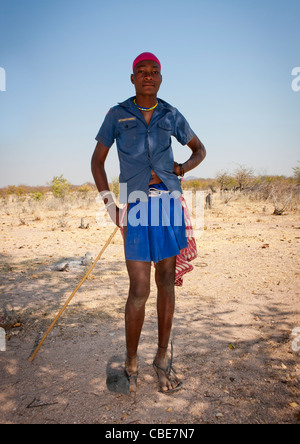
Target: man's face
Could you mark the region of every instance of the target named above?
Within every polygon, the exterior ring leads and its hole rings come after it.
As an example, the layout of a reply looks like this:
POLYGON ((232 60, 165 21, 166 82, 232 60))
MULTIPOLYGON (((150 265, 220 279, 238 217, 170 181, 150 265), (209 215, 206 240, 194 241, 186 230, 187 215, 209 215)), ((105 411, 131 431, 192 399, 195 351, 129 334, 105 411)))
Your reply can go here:
POLYGON ((160 88, 162 81, 162 77, 159 65, 153 61, 145 60, 137 64, 134 70, 134 74, 131 77, 131 82, 135 85, 136 93, 137 95, 152 96, 156 96, 160 88))

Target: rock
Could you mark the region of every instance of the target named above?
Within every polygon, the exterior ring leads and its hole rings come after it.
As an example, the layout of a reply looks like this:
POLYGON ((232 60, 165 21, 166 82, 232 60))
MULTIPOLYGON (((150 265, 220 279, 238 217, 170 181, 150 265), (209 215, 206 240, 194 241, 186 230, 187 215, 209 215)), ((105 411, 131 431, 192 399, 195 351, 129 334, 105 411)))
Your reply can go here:
POLYGON ((81 265, 86 266, 90 265, 94 258, 93 259, 93 254, 91 252, 87 252, 85 255, 84 259, 81 261, 81 265))
POLYGON ((54 268, 55 271, 64 272, 68 272, 69 270, 69 263, 67 262, 63 262, 61 263, 56 265, 54 268))
POLYGON ((129 396, 130 396, 129 387, 129 382, 125 374, 124 367, 124 358, 117 356, 112 356, 109 361, 107 365, 106 373, 107 373, 106 385, 109 391, 115 393, 123 394, 129 396))

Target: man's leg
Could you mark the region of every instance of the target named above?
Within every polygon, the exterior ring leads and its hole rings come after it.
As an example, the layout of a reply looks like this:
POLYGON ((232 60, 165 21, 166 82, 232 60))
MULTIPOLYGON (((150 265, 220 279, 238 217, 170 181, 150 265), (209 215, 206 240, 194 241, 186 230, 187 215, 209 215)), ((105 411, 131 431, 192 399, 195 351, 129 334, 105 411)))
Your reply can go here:
MULTIPOLYGON (((158 349, 155 361, 156 365, 163 369, 167 369, 169 365, 167 351, 169 343, 172 327, 175 308, 175 281, 176 257, 169 258, 157 263, 155 276, 158 290, 157 304, 158 318, 158 349)), ((180 381, 175 377, 171 375, 168 379, 165 372, 157 368, 156 368, 159 378, 161 390, 166 392, 175 388, 179 385, 180 381)))
POLYGON ((155 276, 158 293, 157 301, 158 323, 158 336, 159 340, 158 342, 162 349, 168 347, 172 326, 175 307, 175 279, 176 257, 173 257, 157 263, 155 276))
MULTIPOLYGON (((130 286, 128 300, 126 306, 125 318, 126 336, 127 355, 126 364, 126 370, 129 377, 136 375, 138 370, 137 352, 141 333, 145 316, 145 306, 150 294, 151 262, 126 261, 130 282, 130 286)), ((134 384, 131 384, 131 391, 135 391, 134 384)))

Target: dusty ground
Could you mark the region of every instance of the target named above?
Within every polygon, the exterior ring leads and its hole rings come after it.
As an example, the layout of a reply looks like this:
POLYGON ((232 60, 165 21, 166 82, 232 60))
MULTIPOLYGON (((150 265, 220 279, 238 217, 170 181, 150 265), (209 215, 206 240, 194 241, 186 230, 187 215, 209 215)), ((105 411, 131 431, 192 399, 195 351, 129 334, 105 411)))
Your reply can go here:
POLYGON ((194 263, 195 271, 184 279, 184 288, 177 289, 177 308, 173 334, 175 353, 175 366, 184 381, 184 390, 172 396, 165 396, 159 392, 152 364, 156 343, 155 289, 153 285, 140 347, 140 379, 137 397, 133 400, 121 392, 126 389, 121 378, 119 393, 108 390, 114 388, 113 376, 121 375, 124 356, 124 312, 128 283, 123 257, 122 240, 119 234, 50 335, 33 363, 27 360, 43 334, 86 270, 79 262, 89 250, 95 257, 112 231, 112 227, 100 228, 96 221, 96 207, 92 199, 59 207, 43 203, 30 205, 26 202, 1 203, 0 286, 0 325, 6 329, 6 352, 0 352, 0 423, 26 424, 63 423, 155 424, 164 423, 283 423, 294 424, 300 422, 300 339, 293 335, 294 329, 300 327, 299 268, 300 224, 299 213, 288 213, 282 216, 272 216, 272 208, 262 203, 253 203, 242 197, 234 197, 227 205, 217 196, 212 210, 205 211, 205 231, 196 233, 200 256, 194 263), (57 271, 56 267, 64 258, 70 263, 69 271, 57 271), (78 229, 82 216, 89 229, 78 229))

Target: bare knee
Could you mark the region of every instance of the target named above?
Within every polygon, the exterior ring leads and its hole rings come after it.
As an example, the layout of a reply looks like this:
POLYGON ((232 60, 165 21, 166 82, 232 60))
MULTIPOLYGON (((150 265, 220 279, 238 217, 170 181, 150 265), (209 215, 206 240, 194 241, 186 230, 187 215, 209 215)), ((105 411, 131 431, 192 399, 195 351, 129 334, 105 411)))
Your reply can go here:
POLYGON ((138 308, 145 306, 150 294, 150 284, 149 284, 145 282, 134 282, 130 284, 129 297, 129 301, 134 304, 135 307, 138 308))
POLYGON ((150 283, 151 267, 151 263, 146 263, 130 261, 127 261, 127 267, 129 275, 130 280, 130 284, 129 297, 128 302, 134 304, 134 307, 139 308, 143 307, 146 303, 149 297, 150 293, 150 283))
POLYGON ((158 266, 156 270, 156 283, 158 287, 159 288, 170 289, 174 288, 175 284, 175 266, 173 267, 170 263, 170 266, 158 266))

